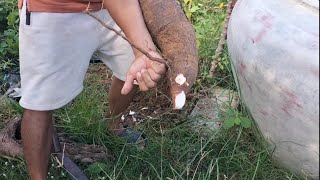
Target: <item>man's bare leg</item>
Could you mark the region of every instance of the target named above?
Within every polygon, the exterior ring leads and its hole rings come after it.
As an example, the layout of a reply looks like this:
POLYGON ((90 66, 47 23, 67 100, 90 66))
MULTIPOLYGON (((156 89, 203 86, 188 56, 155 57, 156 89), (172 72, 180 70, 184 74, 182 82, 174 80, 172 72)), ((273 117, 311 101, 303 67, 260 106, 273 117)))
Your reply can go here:
POLYGON ((39 111, 25 110, 23 117, 21 130, 22 136, 22 140, 24 155, 32 180, 42 180, 46 179, 48 170, 48 165, 51 151, 52 139, 53 127, 52 116, 52 112, 46 111, 41 112, 39 111))
POLYGON ((108 129, 112 131, 112 132, 116 134, 120 134, 122 129, 121 123, 119 115, 127 109, 132 101, 134 95, 137 91, 137 87, 134 87, 132 91, 127 95, 123 95, 121 94, 121 90, 124 84, 124 81, 122 81, 115 77, 113 77, 111 86, 109 92, 109 116, 111 117, 111 121, 108 124, 108 129))

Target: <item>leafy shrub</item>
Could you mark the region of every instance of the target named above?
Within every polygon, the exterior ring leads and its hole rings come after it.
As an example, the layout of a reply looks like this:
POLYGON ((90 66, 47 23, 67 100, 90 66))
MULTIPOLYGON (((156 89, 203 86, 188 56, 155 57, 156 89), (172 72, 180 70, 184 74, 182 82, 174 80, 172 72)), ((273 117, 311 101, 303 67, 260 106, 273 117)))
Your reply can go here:
POLYGON ((12 67, 17 65, 18 53, 18 32, 19 14, 17 4, 17 0, 6 0, 4 1, 0 1, 0 71, 5 70, 12 67))

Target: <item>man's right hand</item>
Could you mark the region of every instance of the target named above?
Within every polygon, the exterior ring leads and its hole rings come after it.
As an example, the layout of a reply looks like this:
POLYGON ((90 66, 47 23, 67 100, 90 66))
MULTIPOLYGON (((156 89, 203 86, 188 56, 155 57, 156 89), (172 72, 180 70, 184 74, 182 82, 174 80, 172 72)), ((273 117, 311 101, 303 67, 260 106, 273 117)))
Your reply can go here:
MULTIPOLYGON (((166 72, 166 68, 165 64, 163 64, 150 60, 147 56, 143 55, 137 57, 130 67, 128 71, 126 76, 126 80, 121 92, 121 93, 125 95, 129 93, 132 89, 133 88, 134 80, 138 81, 139 86, 140 91, 147 91, 150 89, 154 88, 166 72)), ((149 53, 152 57, 162 58, 158 53, 151 51, 149 53)))

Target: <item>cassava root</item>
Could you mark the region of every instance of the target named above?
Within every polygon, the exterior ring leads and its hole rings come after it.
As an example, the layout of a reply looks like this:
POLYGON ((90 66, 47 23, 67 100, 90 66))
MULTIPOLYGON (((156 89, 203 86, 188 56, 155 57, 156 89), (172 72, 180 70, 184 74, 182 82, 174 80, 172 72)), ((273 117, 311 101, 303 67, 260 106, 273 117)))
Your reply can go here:
POLYGON ((171 69, 167 74, 170 84, 170 93, 175 109, 180 109, 184 106, 186 99, 186 95, 190 90, 193 84, 195 83, 198 71, 198 52, 195 34, 192 24, 188 20, 177 0, 139 0, 140 5, 146 25, 151 35, 154 42, 161 52, 163 56, 167 59, 171 69))
POLYGON ((176 0, 139 0, 140 5, 145 22, 154 42, 160 51, 160 54, 164 59, 153 57, 145 50, 132 42, 120 32, 109 26, 103 21, 87 10, 84 12, 98 21, 101 25, 117 34, 127 41, 130 45, 145 55, 151 60, 165 64, 168 69, 167 75, 169 82, 171 96, 174 104, 174 109, 181 109, 185 103, 186 95, 190 90, 196 79, 198 68, 198 52, 196 42, 195 33, 191 23, 187 19, 179 4, 176 0), (185 83, 180 83, 181 79, 185 83), (185 96, 180 96, 182 92, 185 96), (180 78, 184 76, 185 80, 180 78), (177 95, 180 95, 178 99, 177 95))

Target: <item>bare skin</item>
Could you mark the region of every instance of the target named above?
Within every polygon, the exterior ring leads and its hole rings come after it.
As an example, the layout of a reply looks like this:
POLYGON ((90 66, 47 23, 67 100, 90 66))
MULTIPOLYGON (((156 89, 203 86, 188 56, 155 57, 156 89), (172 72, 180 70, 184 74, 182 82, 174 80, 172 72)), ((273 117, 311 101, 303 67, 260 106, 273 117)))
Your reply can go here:
POLYGON ((52 115, 51 111, 45 111, 41 112, 39 111, 25 110, 24 112, 21 131, 22 135, 22 143, 24 152, 24 156, 28 166, 30 174, 33 180, 42 180, 46 179, 51 148, 52 142, 52 115))
POLYGON ((112 82, 108 96, 109 102, 109 107, 108 116, 111 120, 108 123, 108 129, 115 134, 118 135, 122 132, 123 128, 120 119, 119 115, 127 109, 131 102, 134 95, 137 91, 136 87, 131 90, 127 95, 123 95, 121 94, 121 90, 124 84, 124 82, 114 77, 112 81, 112 82))

